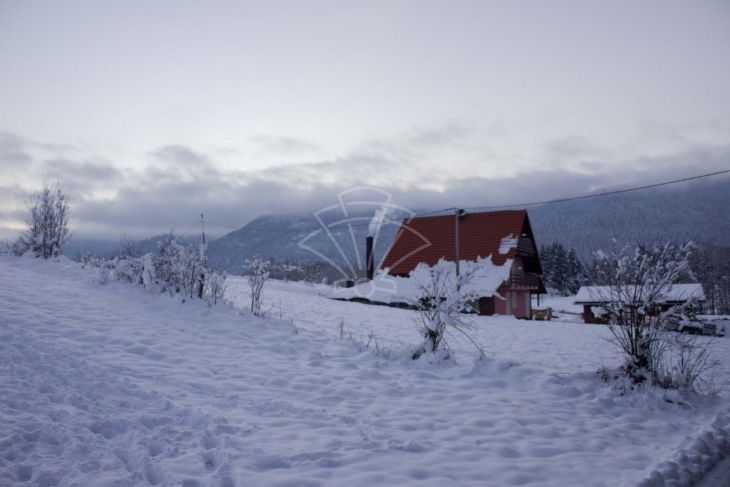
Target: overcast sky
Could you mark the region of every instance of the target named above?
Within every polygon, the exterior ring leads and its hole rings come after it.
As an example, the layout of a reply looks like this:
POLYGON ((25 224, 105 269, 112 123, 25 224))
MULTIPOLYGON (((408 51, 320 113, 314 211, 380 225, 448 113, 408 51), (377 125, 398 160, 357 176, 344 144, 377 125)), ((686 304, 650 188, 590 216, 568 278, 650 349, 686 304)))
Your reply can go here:
POLYGON ((141 236, 190 225, 202 211, 213 221, 236 227, 263 213, 309 212, 333 203, 338 192, 360 184, 392 191, 400 205, 422 208, 509 203, 529 199, 580 194, 599 188, 654 181, 730 167, 730 1, 590 1, 560 2, 418 1, 104 2, 0 1, 0 239, 17 233, 25 199, 44 179, 59 180, 72 196, 74 232, 81 236, 141 236))

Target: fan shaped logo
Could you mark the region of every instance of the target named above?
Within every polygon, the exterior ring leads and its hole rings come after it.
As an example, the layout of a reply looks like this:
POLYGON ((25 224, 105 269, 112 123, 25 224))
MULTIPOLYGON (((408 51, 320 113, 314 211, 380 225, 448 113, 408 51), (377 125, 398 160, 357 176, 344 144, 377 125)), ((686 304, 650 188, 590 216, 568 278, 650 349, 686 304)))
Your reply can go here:
POLYGON ((398 294, 394 280, 386 278, 385 272, 377 272, 381 268, 386 254, 384 250, 399 228, 409 230, 416 235, 420 244, 407 255, 392 264, 396 265, 404 259, 431 245, 430 241, 409 227, 401 227, 401 222, 412 218, 416 215, 414 211, 393 203, 391 194, 381 189, 369 187, 355 187, 339 193, 337 203, 319 210, 313 214, 320 227, 299 241, 298 246, 312 253, 335 269, 340 276, 333 289, 333 295, 358 297, 369 299, 380 293, 398 294), (368 259, 370 259, 373 272, 372 279, 368 279, 368 259), (368 249, 373 253, 369 256, 368 249))

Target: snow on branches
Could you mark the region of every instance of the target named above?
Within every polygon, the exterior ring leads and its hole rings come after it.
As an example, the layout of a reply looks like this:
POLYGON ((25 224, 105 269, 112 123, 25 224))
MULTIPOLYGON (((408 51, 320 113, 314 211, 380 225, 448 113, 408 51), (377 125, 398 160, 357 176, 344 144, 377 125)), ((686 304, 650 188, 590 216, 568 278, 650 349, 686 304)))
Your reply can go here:
POLYGON ((207 269, 206 246, 202 244, 185 246, 180 244, 175 234, 171 232, 159 243, 156 252, 137 256, 132 252, 123 251, 121 255, 110 260, 94 259, 83 259, 84 265, 90 265, 99 269, 100 274, 97 280, 102 284, 110 280, 122 280, 143 285, 150 292, 168 292, 171 296, 179 294, 186 299, 200 298, 210 305, 215 305, 223 299, 226 291, 226 273, 220 274, 207 269))
POLYGON ((694 389, 702 375, 711 367, 706 347, 695 340, 679 340, 663 326, 667 316, 684 312, 694 304, 691 296, 683 303, 674 303, 667 298, 674 284, 691 276, 689 259, 693 245, 689 243, 682 245, 667 244, 653 246, 639 245, 632 251, 598 255, 598 261, 595 267, 599 274, 595 277, 606 285, 596 287, 594 300, 602 303, 611 334, 611 341, 626 357, 621 371, 636 384, 648 382, 669 388, 688 390, 694 389))
POLYGON ((246 260, 245 265, 247 272, 248 282, 250 289, 250 309, 253 314, 260 317, 264 315, 261 309, 261 300, 264 284, 269 278, 271 270, 271 263, 259 257, 246 260))
POLYGON ((441 259, 435 266, 420 264, 412 271, 409 277, 413 291, 411 304, 419 313, 419 323, 425 340, 412 354, 412 359, 417 359, 426 353, 436 353, 443 351, 446 357, 452 356, 446 336, 448 332, 457 332, 468 338, 481 356, 483 352, 480 346, 469 334, 472 323, 466 316, 466 312, 473 312, 472 302, 480 296, 478 274, 481 266, 464 266, 464 271, 457 277, 454 263, 441 259))
POLYGON ((70 236, 68 227, 70 210, 68 196, 57 182, 54 187, 45 182, 40 191, 32 195, 28 209, 29 213, 26 220, 27 228, 14 244, 14 254, 22 255, 30 251, 36 257, 48 258, 60 255, 62 247, 70 236))

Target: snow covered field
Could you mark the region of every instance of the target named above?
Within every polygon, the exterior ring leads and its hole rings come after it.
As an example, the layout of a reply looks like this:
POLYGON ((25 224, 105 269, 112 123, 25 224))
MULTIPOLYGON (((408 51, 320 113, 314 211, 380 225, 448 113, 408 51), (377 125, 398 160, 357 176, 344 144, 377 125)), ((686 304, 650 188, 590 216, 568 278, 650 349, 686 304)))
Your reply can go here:
MULTIPOLYGON (((618 396, 592 372, 601 365, 615 365, 619 359, 605 341, 606 328, 572 323, 521 322, 510 318, 475 318, 475 335, 490 357, 476 364, 468 345, 454 338, 457 364, 435 364, 407 359, 409 348, 419 341, 412 311, 324 299, 316 286, 271 282, 263 292, 270 318, 263 322, 242 311, 144 293, 141 287, 122 283, 96 284, 93 273, 67 261, 49 262, 0 256, 0 485, 174 485, 178 486, 317 485, 663 485, 661 478, 688 486, 729 446, 730 338, 714 340, 715 354, 725 359, 718 377, 721 398, 682 406, 662 401, 660 392, 618 396), (388 359, 373 353, 372 340, 391 351, 388 359), (354 338, 340 341, 340 322, 354 338), (355 343, 371 341, 370 349, 355 343)), ((242 297, 246 283, 234 279, 230 291, 242 297)))

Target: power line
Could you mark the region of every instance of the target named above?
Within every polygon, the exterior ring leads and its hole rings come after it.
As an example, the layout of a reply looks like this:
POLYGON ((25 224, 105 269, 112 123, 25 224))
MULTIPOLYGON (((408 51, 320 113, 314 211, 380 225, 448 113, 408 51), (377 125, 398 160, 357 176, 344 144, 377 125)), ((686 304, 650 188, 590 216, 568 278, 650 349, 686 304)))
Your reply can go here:
POLYGON ((185 236, 187 234, 200 224, 200 223, 201 222, 197 221, 194 223, 183 232, 182 232, 178 235, 182 237, 185 236))
POLYGON ((541 201, 536 201, 506 205, 484 206, 465 208, 466 210, 489 209, 494 209, 520 207, 526 207, 580 200, 605 196, 620 194, 659 187, 694 180, 730 173, 730 169, 698 175, 651 184, 599 193, 541 201))
POLYGON ((206 223, 209 225, 230 229, 234 229, 235 230, 241 227, 235 227, 227 225, 220 224, 206 220, 206 223))
MULTIPOLYGON (((660 187, 678 183, 701 179, 730 173, 730 169, 719 171, 682 178, 639 186, 628 188, 597 193, 540 201, 536 201, 499 205, 471 207, 463 208, 469 211, 479 210, 500 209, 504 209, 518 207, 528 207, 559 203, 607 196, 632 192, 660 187)), ((408 218, 428 216, 446 212, 453 212, 457 207, 451 207, 415 214, 406 218, 408 218)), ((359 221, 350 221, 349 225, 356 227, 370 225, 370 217, 356 217, 359 221)), ((206 220, 207 224, 227 229, 236 230, 240 229, 243 225, 238 227, 211 222, 206 220)), ((287 229, 290 227, 281 227, 280 229, 287 229)), ((193 226, 198 225, 197 221, 193 226)))

